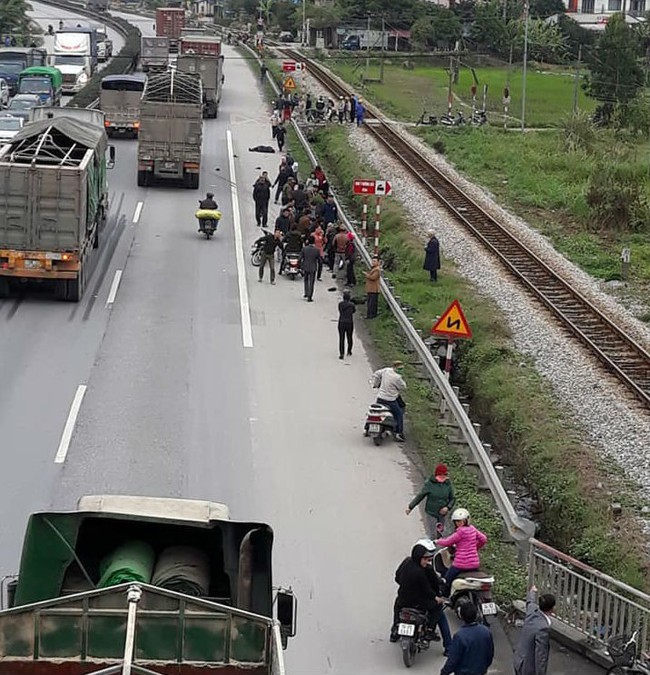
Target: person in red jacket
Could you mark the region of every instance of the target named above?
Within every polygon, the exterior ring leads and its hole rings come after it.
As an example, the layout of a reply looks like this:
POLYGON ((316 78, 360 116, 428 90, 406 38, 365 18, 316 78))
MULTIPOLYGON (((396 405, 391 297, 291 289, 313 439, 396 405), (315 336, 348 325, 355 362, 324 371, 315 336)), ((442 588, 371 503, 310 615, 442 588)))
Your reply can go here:
POLYGON ((453 563, 447 571, 445 577, 447 588, 451 590, 451 585, 454 579, 464 572, 479 570, 480 562, 478 551, 487 544, 487 536, 469 523, 470 515, 465 508, 457 508, 452 515, 452 520, 456 529, 452 535, 437 540, 435 544, 439 547, 455 546, 456 550, 453 563))

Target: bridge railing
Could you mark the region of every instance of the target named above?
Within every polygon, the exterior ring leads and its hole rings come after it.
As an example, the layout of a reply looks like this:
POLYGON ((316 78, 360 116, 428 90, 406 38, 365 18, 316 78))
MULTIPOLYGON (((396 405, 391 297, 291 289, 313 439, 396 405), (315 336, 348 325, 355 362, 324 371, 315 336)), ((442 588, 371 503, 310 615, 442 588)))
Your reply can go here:
POLYGON ((530 539, 529 582, 536 585, 542 593, 552 593, 556 596, 555 618, 569 627, 579 632, 595 645, 606 646, 609 639, 619 635, 632 635, 636 630, 641 651, 650 652, 650 596, 535 539, 530 539))

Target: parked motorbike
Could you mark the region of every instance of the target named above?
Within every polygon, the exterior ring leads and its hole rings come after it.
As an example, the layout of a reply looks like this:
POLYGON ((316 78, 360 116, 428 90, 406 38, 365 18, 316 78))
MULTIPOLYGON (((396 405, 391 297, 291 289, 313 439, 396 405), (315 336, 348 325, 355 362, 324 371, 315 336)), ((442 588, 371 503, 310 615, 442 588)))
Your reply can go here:
MULTIPOLYGON (((461 606, 469 602, 474 605, 477 611, 478 621, 489 626, 487 617, 497 615, 497 606, 492 597, 491 593, 495 578, 481 571, 462 572, 452 583, 449 593, 448 606, 460 617, 459 611, 461 606)), ((446 547, 436 548, 433 560, 433 568, 442 580, 452 563, 451 551, 446 547)))
POLYGON ((284 263, 280 272, 285 274, 293 280, 295 280, 297 276, 302 274, 300 263, 300 254, 296 253, 287 253, 285 257, 284 263))
POLYGON ((424 110, 419 119, 416 123, 416 126, 424 125, 433 126, 438 125, 438 117, 434 114, 428 114, 424 110))
POLYGON ((404 665, 409 669, 413 664, 416 654, 429 648, 432 635, 427 626, 427 617, 426 613, 416 609, 410 608, 402 608, 399 613, 399 622, 397 626, 397 633, 399 638, 404 665))
POLYGON ((443 114, 440 119, 440 124, 444 126, 462 126, 466 124, 465 118, 460 110, 455 116, 448 113, 443 114))
POLYGON ((488 123, 486 112, 483 110, 475 111, 472 116, 472 125, 477 126, 482 126, 488 123))
POLYGON ((261 263, 263 252, 263 245, 265 236, 271 233, 270 231, 264 228, 261 228, 265 234, 254 241, 251 247, 251 264, 254 266, 259 267, 261 263))
POLYGON ((394 433, 395 423, 393 416, 389 408, 381 404, 375 403, 371 403, 368 409, 366 420, 364 427, 364 437, 370 436, 376 446, 380 446, 385 436, 394 433))

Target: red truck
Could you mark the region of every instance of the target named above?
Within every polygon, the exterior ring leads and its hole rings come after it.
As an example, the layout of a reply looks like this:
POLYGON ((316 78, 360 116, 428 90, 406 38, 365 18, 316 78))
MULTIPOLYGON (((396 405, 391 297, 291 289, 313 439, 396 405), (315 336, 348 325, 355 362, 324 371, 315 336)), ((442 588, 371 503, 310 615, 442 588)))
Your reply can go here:
POLYGON ((156 9, 156 37, 168 37, 170 41, 170 52, 175 54, 178 50, 178 40, 185 25, 185 10, 182 8, 165 7, 156 9))

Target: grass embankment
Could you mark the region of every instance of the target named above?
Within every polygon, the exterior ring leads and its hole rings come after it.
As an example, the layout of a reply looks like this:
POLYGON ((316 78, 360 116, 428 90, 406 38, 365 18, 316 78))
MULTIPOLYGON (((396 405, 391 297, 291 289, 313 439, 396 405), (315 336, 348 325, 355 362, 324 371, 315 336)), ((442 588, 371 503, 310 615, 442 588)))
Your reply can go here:
MULTIPOLYGON (((416 122, 423 111, 439 115, 447 111, 448 89, 448 64, 439 60, 437 65, 423 58, 415 59, 413 71, 403 68, 404 56, 389 56, 384 66, 384 82, 363 82, 363 77, 379 78, 379 61, 371 59, 370 68, 366 71, 365 58, 346 56, 324 60, 326 65, 365 94, 387 114, 408 122, 416 122)), ((538 69, 531 65, 527 75, 526 98, 526 122, 529 127, 555 127, 563 116, 573 110, 575 78, 570 69, 549 66, 538 69)), ((491 123, 502 127, 504 113, 503 88, 509 83, 511 100, 509 110, 509 126, 519 126, 521 113, 522 74, 520 67, 511 70, 506 66, 477 66, 473 68, 477 79, 477 107, 482 107, 483 86, 487 85, 486 109, 491 123)), ((463 109, 467 118, 472 103, 471 86, 475 83, 471 68, 461 67, 458 83, 453 85, 454 110, 463 109)), ((578 88, 578 104, 581 109, 592 110, 596 105, 578 88)))
MULTIPOLYGON (((589 150, 567 150, 562 132, 557 130, 506 133, 496 127, 451 129, 439 127, 419 127, 415 131, 428 143, 443 142, 447 158, 471 180, 489 189, 499 201, 548 236, 559 251, 594 277, 607 281, 621 279, 620 255, 623 248, 630 248, 632 260, 627 293, 646 303, 650 286, 650 240, 646 233, 604 228, 592 214, 585 197, 591 178, 604 162, 626 167, 634 175, 646 174, 645 195, 650 201, 650 172, 646 172, 650 142, 624 136, 608 130, 597 130, 589 150)), ((433 109, 437 114, 446 104, 446 75, 441 68, 419 66, 412 72, 395 67, 386 69, 384 84, 368 84, 364 91, 368 99, 390 115, 403 119, 416 119, 422 112, 424 92, 432 92, 437 102, 433 109)), ((533 127, 559 124, 572 110, 574 81, 570 74, 550 70, 542 72, 529 72, 527 90, 527 125, 533 127)), ((489 82, 488 107, 503 113, 500 100, 507 69, 494 67, 477 69, 479 83, 489 82)), ((334 62, 330 59, 326 64, 357 87, 360 70, 354 73, 351 61, 334 62)), ((521 73, 511 75, 511 113, 520 116, 521 73)), ((460 73, 460 85, 454 91, 467 102, 472 79, 470 70, 463 68, 460 73)), ((591 111, 596 104, 579 89, 580 110, 591 111)), ((649 322, 650 313, 639 318, 649 322)))
MULTIPOLYGON (((433 321, 453 299, 459 299, 472 326, 474 339, 461 345, 461 367, 465 390, 471 397, 474 414, 489 426, 491 439, 503 460, 512 466, 517 480, 526 485, 540 505, 541 539, 637 587, 650 587, 644 566, 642 544, 629 534, 638 528, 627 514, 615 524, 610 511, 611 501, 635 502, 621 479, 613 478, 611 469, 605 470, 595 452, 582 445, 555 403, 549 389, 536 372, 531 362, 512 349, 509 332, 496 307, 445 264, 438 284, 431 284, 422 270, 423 242, 415 235, 400 204, 388 199, 382 212, 382 250, 394 256, 395 270, 387 273, 403 303, 409 305, 417 327, 428 333, 433 321)), ((454 467, 453 476, 459 493, 458 503, 469 507, 478 526, 486 530, 494 543, 499 537, 500 519, 486 496, 478 492, 475 481, 445 438, 443 429, 436 424, 438 413, 427 383, 415 378, 414 367, 409 376, 408 411, 409 434, 420 451, 427 470, 442 459, 454 467)), ((362 164, 350 150, 344 129, 328 128, 317 137, 316 150, 327 171, 346 187, 357 175, 376 176, 374 170, 362 164)), ((525 580, 509 546, 495 543, 489 547, 486 560, 498 578, 500 598, 521 597, 525 580)), ((379 319, 368 324, 383 360, 410 359, 397 326, 384 306, 379 319)), ((352 201, 353 208, 360 212, 360 201, 352 201)))

